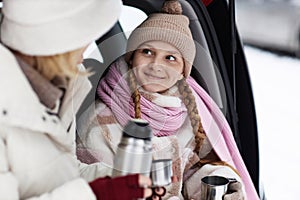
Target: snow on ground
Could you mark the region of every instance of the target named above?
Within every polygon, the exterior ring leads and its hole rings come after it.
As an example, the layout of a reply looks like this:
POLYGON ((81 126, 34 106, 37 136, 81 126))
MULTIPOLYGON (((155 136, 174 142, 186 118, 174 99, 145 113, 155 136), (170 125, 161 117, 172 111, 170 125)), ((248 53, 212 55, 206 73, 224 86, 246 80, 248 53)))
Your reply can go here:
POLYGON ((298 193, 300 177, 300 85, 300 60, 298 59, 287 57, 277 55, 246 46, 245 51, 252 83, 256 108, 259 136, 260 154, 261 176, 265 189, 266 195, 268 200, 280 200, 284 199, 293 200, 299 199, 298 193))

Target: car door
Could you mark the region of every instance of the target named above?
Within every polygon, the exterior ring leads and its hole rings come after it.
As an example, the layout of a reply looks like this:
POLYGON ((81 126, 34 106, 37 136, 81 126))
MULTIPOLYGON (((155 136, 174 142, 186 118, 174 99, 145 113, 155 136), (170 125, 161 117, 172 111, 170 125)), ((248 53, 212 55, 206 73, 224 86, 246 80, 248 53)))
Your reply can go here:
POLYGON ((237 0, 237 22, 242 38, 246 43, 256 45, 262 47, 266 47, 277 50, 281 50, 291 52, 297 52, 299 47, 299 24, 300 10, 299 5, 296 5, 291 2, 280 0, 272 0, 268 1, 260 0, 256 1, 250 0, 237 0))
MULTIPOLYGON (((256 118, 255 107, 253 99, 253 94, 246 61, 244 53, 237 30, 236 31, 234 16, 234 8, 228 9, 230 6, 226 0, 221 0, 204 1, 206 6, 199 1, 187 0, 192 4, 195 9, 202 26, 212 57, 220 72, 225 87, 228 110, 224 113, 231 127, 242 156, 248 169, 252 179, 259 194, 260 187, 259 172, 259 155, 258 138, 256 118)), ((232 6, 234 7, 233 1, 230 1, 232 6)), ((263 199, 263 194, 260 195, 263 199)))

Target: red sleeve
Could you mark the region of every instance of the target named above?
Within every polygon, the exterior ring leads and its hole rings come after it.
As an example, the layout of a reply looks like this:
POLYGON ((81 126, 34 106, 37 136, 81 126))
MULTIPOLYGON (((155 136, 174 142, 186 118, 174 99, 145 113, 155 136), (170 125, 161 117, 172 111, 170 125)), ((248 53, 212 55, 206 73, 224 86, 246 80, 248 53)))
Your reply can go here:
POLYGON ((90 186, 97 198, 97 200, 115 200, 119 199, 130 200, 138 198, 142 198, 144 194, 144 189, 139 187, 138 180, 138 175, 136 174, 134 175, 130 175, 121 177, 113 178, 107 177, 103 178, 99 178, 89 183, 90 186))

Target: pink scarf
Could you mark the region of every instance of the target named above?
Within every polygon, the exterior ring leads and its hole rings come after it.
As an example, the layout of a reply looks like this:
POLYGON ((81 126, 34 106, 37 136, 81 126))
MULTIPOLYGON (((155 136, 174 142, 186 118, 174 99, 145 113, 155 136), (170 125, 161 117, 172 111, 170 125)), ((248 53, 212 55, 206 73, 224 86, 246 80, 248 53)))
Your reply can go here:
MULTIPOLYGON (((199 84, 190 76, 187 81, 196 99, 198 109, 202 122, 203 126, 206 131, 209 140, 221 160, 228 163, 237 169, 241 176, 245 187, 246 195, 248 200, 257 200, 259 199, 249 174, 243 161, 236 144, 229 126, 223 114, 213 100, 199 84)), ((129 88, 126 82, 128 67, 123 58, 121 58, 110 66, 110 69, 107 75, 101 80, 97 90, 99 96, 104 103, 109 107, 116 118, 121 125, 124 126, 130 118, 134 118, 134 105, 131 98, 129 88)), ((183 103, 173 106, 162 106, 157 104, 154 99, 161 96, 158 94, 153 94, 145 93, 144 96, 142 91, 141 100, 140 99, 141 104, 142 118, 148 121, 153 131, 155 136, 165 136, 174 135, 183 124, 185 119, 187 116, 187 111, 183 103)), ((162 95, 169 95, 169 98, 178 98, 177 89, 175 93, 170 92, 162 95)), ((169 89, 174 91, 174 88, 169 89)))
MULTIPOLYGON (((148 121, 152 129, 155 136, 165 136, 174 135, 182 125, 187 115, 187 111, 185 106, 176 95, 178 95, 175 87, 171 92, 169 91, 162 95, 158 94, 148 93, 140 88, 142 94, 140 99, 141 105, 142 118, 148 121), (161 101, 168 101, 168 107, 162 107, 158 100, 164 99, 161 101), (174 105, 172 107, 172 101, 174 105)), ((127 81, 126 82, 128 68, 126 62, 122 59, 120 59, 110 66, 110 70, 106 76, 101 80, 97 90, 97 92, 100 98, 112 111, 119 123, 123 126, 127 123, 130 118, 134 118, 134 106, 127 81)))
MULTIPOLYGON (((216 153, 217 153, 221 160, 226 162, 235 167, 239 173, 245 186, 246 198, 248 200, 259 200, 259 198, 248 171, 240 154, 232 133, 230 128, 223 114, 215 103, 202 87, 200 87, 194 79, 188 78, 187 82, 192 89, 195 95, 196 101, 198 105, 199 110, 199 104, 204 103, 210 111, 211 115, 218 127, 218 131, 205 131, 208 133, 207 136, 213 147, 216 153)), ((204 126, 205 118, 200 114, 204 126)))

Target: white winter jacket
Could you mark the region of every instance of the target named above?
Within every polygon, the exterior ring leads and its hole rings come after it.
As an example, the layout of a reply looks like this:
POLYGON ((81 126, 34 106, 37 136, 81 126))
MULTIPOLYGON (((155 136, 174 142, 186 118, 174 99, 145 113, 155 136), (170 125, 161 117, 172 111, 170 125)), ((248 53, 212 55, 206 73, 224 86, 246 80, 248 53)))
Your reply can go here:
POLYGON ((99 176, 105 175, 100 164, 95 164, 90 166, 84 165, 78 162, 75 155, 75 114, 85 96, 90 89, 90 84, 86 78, 80 77, 75 81, 71 81, 70 87, 66 92, 62 102, 59 116, 47 114, 47 108, 40 103, 38 98, 32 89, 27 79, 20 68, 14 56, 4 47, 0 43, 0 200, 28 199, 59 200, 88 200, 96 199, 87 182, 99 176), (85 175, 85 179, 80 177, 85 175))

